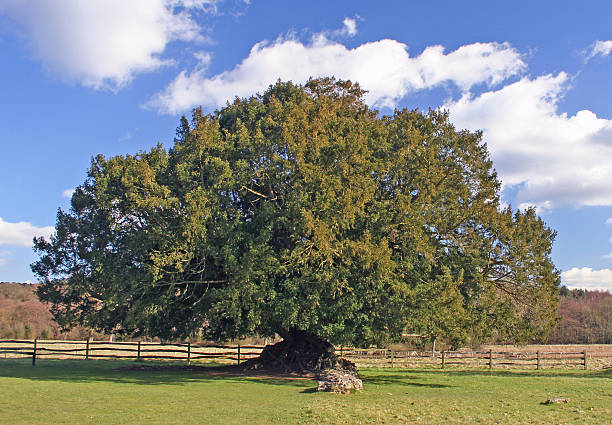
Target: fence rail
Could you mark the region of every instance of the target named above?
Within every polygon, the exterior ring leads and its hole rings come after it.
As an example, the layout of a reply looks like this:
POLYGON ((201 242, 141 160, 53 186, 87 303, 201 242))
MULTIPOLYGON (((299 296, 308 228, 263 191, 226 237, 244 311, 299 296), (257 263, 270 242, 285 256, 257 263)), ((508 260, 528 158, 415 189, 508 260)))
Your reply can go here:
MULTIPOLYGON (((164 344, 147 342, 67 341, 43 340, 0 340, 0 357, 31 357, 33 366, 38 358, 73 359, 92 359, 173 360, 189 362, 196 360, 216 361, 224 363, 242 362, 259 355, 263 349, 264 345, 232 345, 177 343, 164 344)), ((366 349, 350 347, 340 347, 335 350, 340 356, 354 362, 359 366, 398 367, 462 367, 503 368, 514 367, 539 369, 556 367, 588 369, 590 361, 596 360, 605 367, 609 367, 612 362, 612 349, 606 352, 570 351, 564 352, 543 350, 531 351, 456 351, 428 352, 404 350, 374 349, 366 349)))
POLYGON ((590 360, 597 359, 607 364, 612 361, 612 349, 607 353, 591 353, 587 350, 562 352, 541 350, 535 351, 455 351, 427 352, 403 350, 364 349, 343 347, 339 352, 341 356, 356 363, 361 366, 396 367, 414 367, 421 366, 446 368, 450 366, 461 367, 505 368, 512 367, 540 369, 556 367, 588 369, 590 360))
POLYGON ((193 360, 217 360, 221 362, 235 362, 239 363, 259 355, 264 346, 254 345, 229 345, 178 343, 164 344, 138 341, 132 342, 80 341, 26 340, 0 340, 0 356, 9 357, 31 357, 34 366, 37 358, 74 359, 124 359, 143 360, 147 359, 168 360, 177 360, 189 362, 193 360))

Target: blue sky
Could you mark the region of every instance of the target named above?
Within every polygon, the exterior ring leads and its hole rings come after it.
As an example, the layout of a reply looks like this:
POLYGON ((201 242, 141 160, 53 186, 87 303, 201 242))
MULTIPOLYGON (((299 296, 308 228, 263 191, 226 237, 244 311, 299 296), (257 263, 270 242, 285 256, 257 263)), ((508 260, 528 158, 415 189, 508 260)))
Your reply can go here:
POLYGON ((201 104, 209 112, 238 96, 248 96, 264 89, 279 78, 303 83, 310 76, 330 75, 359 81, 368 91, 367 103, 386 114, 395 107, 448 109, 457 128, 481 129, 504 186, 504 201, 516 207, 535 206, 547 223, 559 232, 552 256, 567 286, 612 289, 612 69, 612 2, 506 1, 439 1, 434 3, 402 1, 150 0, 0 0, 0 281, 35 280, 28 267, 35 258, 31 248, 32 236, 50 234, 58 207, 68 208, 70 191, 83 181, 92 155, 112 155, 138 152, 160 142, 170 147, 180 115, 201 104))

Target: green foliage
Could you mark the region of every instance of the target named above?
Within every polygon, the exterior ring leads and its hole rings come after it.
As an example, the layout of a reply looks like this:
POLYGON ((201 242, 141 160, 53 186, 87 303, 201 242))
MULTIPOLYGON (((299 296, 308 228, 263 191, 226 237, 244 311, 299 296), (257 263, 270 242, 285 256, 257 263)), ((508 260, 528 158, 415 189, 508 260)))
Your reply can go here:
POLYGON ((26 324, 24 327, 24 330, 23 334, 25 339, 32 339, 33 337, 34 332, 31 326, 26 324))
POLYGON ((449 334, 459 341, 473 336, 510 335, 521 341, 546 333, 553 321, 559 278, 549 257, 554 234, 531 210, 525 212, 499 211, 499 184, 480 133, 454 130, 446 113, 402 110, 383 118, 363 104, 363 90, 350 82, 319 78, 302 86, 279 82, 260 96, 239 100, 209 116, 195 109, 191 122, 182 118, 173 148, 167 151, 160 146, 134 156, 95 157, 85 182, 75 190, 70 212, 58 211, 56 234, 48 241, 38 237, 34 245, 41 258, 31 268, 43 281, 38 296, 51 303, 55 319, 64 326, 80 323, 109 332, 177 338, 200 332, 204 337, 220 340, 259 335, 285 334, 289 329, 301 329, 339 343, 384 345, 400 339, 407 326, 422 328, 432 336, 449 334))
POLYGON ((435 342, 439 339, 445 339, 451 346, 456 347, 464 343, 468 338, 467 329, 468 321, 468 313, 464 306, 464 299, 460 291, 463 282, 463 275, 458 276, 457 281, 451 274, 447 267, 441 275, 435 280, 418 286, 414 292, 413 305, 419 306, 409 320, 409 325, 411 329, 420 331, 427 341, 435 342))

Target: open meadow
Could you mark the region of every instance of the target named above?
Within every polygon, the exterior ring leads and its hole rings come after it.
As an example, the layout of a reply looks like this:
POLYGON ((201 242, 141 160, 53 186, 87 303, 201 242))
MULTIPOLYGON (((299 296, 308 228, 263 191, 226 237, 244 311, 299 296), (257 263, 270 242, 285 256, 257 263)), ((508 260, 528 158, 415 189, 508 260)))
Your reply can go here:
POLYGON ((415 423, 432 424, 444 423, 551 424, 612 424, 612 370, 515 370, 457 369, 450 370, 383 368, 364 368, 361 372, 364 382, 364 392, 346 395, 315 392, 315 379, 276 376, 246 375, 201 367, 185 368, 183 362, 172 369, 147 368, 162 362, 140 362, 121 360, 59 360, 41 359, 34 368, 29 359, 1 359, 0 364, 0 423, 15 424, 179 424, 268 424, 273 423, 304 424, 397 424, 415 423), (569 403, 546 405, 542 403, 552 397, 570 398, 569 403), (141 370, 129 369, 136 365, 145 365, 141 370))

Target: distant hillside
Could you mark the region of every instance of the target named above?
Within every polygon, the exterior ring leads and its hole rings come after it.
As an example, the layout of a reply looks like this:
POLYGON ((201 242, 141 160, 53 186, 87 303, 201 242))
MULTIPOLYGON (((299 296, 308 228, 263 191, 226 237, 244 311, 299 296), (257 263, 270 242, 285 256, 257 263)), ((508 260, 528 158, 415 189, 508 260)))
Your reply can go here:
POLYGON ((571 290, 562 286, 560 293, 559 315, 560 321, 556 329, 550 334, 548 342, 563 344, 571 343, 586 344, 612 344, 612 293, 605 291, 592 291, 579 289, 571 290))
MULTIPOLYGON (((35 293, 36 285, 4 282, 0 282, 0 339, 31 339, 35 338, 48 339, 87 339, 90 330, 78 327, 66 333, 62 333, 59 327, 50 314, 48 306, 39 301, 35 293)), ((93 335, 98 339, 103 338, 103 335, 97 333, 93 335)))

